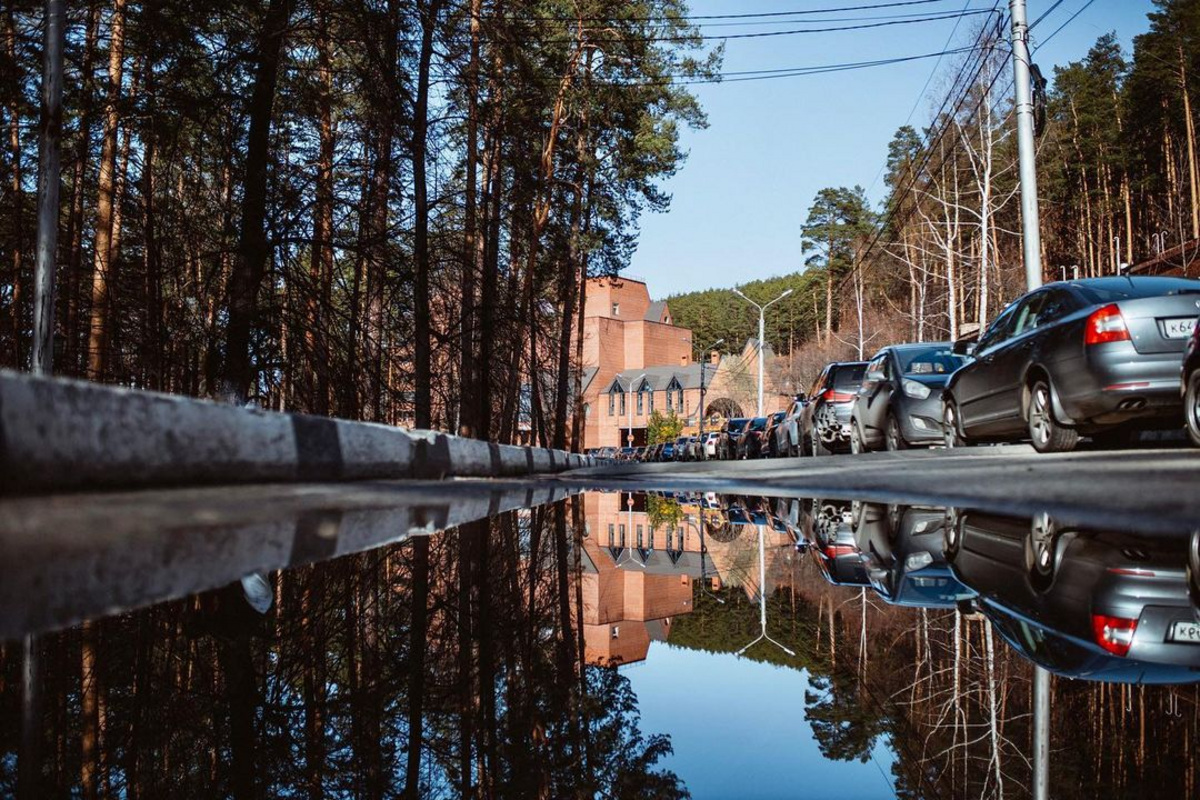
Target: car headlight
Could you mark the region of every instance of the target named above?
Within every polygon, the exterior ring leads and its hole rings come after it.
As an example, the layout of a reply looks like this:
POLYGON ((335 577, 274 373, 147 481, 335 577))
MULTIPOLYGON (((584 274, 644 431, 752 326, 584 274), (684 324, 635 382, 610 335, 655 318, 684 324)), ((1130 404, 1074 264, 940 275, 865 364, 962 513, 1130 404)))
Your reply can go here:
POLYGON ((930 388, 924 384, 914 380, 908 379, 902 380, 902 387, 905 394, 912 398, 922 400, 926 399, 930 396, 931 392, 930 388))
POLYGON ((930 553, 922 551, 909 556, 905 562, 905 569, 910 572, 922 569, 930 565, 933 561, 933 557, 930 553))

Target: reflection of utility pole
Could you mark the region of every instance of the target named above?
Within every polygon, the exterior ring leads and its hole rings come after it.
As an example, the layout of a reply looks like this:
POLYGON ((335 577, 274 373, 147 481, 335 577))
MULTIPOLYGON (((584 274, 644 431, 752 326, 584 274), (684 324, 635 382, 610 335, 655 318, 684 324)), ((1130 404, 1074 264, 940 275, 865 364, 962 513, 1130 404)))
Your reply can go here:
MULTIPOLYGON (((707 551, 704 536, 704 529, 703 510, 701 510, 699 523, 696 527, 699 533, 700 541, 700 587, 702 591, 719 604, 724 605, 725 600, 711 593, 706 587, 707 575, 705 561, 707 551)), ((688 524, 693 524, 690 517, 684 517, 688 524)))
POLYGON ((1050 673, 1046 669, 1035 666, 1033 684, 1033 734, 1034 742, 1032 788, 1032 795, 1035 800, 1045 800, 1049 797, 1048 786, 1050 711, 1051 699, 1050 673))
POLYGON ((630 382, 628 394, 628 420, 627 447, 633 447, 633 443, 634 439, 633 434, 633 393, 634 381, 639 381, 645 378, 646 373, 642 373, 639 377, 630 382))
POLYGON ((740 655, 755 644, 765 639, 778 647, 790 656, 795 657, 796 653, 781 643, 770 637, 767 633, 765 569, 765 526, 757 525, 758 530, 760 575, 759 590, 760 617, 761 633, 757 638, 737 651, 734 655, 740 655))

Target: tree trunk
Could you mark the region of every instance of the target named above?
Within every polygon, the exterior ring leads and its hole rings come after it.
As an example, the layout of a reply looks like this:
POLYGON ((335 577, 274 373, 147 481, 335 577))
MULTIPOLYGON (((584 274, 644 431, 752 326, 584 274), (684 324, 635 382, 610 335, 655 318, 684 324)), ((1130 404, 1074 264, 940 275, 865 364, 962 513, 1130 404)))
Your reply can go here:
POLYGON ((256 373, 252 366, 250 352, 252 328, 257 322, 258 296, 269 254, 269 246, 265 232, 267 168, 269 157, 269 136, 281 54, 289 23, 293 0, 269 0, 258 42, 254 85, 249 107, 249 133, 247 142, 246 173, 243 189, 242 224, 237 258, 229 281, 229 304, 225 359, 222 371, 223 392, 242 402, 249 397, 256 373))
MULTIPOLYGON (((12 342, 11 366, 18 369, 23 366, 22 284, 24 228, 22 175, 22 156, 20 136, 20 92, 13 91, 9 108, 9 132, 11 184, 12 198, 9 211, 11 222, 11 272, 12 290, 10 312, 10 323, 12 342)), ((14 11, 10 2, 5 15, 6 21, 5 42, 6 54, 10 62, 15 66, 19 65, 16 50, 16 31, 14 11)))
POLYGON ((461 263, 462 274, 460 300, 459 434, 472 437, 477 436, 478 386, 480 378, 476 371, 476 286, 478 273, 481 266, 477 212, 478 184, 478 116, 481 14, 482 0, 470 0, 470 41, 465 90, 467 95, 467 117, 465 165, 466 179, 464 206, 464 239, 461 263))
POLYGON ((117 141, 120 118, 118 106, 122 87, 124 48, 124 20, 126 0, 113 0, 113 10, 111 22, 108 73, 100 166, 94 247, 91 320, 89 328, 87 374, 89 379, 99 381, 105 378, 108 362, 109 319, 108 320, 114 251, 112 247, 114 208, 117 197, 117 141))
POLYGON ((328 326, 324 318, 330 307, 333 266, 332 232, 333 224, 333 177, 334 139, 332 110, 333 71, 328 9, 321 3, 316 10, 316 35, 318 80, 317 119, 319 150, 313 216, 313 233, 305 340, 309 361, 307 380, 310 388, 307 411, 324 416, 329 413, 329 365, 328 326))

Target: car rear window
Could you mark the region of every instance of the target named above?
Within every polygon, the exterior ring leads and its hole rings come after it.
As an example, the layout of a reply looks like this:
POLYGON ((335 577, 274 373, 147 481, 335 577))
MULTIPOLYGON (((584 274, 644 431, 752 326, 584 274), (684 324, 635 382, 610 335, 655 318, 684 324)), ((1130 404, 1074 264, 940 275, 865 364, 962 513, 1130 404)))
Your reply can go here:
POLYGON ((833 385, 836 390, 853 390, 858 388, 862 381, 865 372, 866 364, 840 365, 835 370, 833 378, 833 385))
POLYGON ((732 419, 728 421, 727 428, 730 432, 740 432, 747 424, 748 420, 744 419, 732 419))
POLYGON ((952 373, 966 362, 966 358, 954 354, 949 347, 931 347, 925 348, 900 349, 896 351, 900 364, 901 372, 905 375, 927 375, 952 373))
POLYGON ((1083 294, 1096 303, 1118 302, 1122 300, 1154 297, 1172 294, 1183 294, 1200 293, 1200 281, 1166 277, 1135 277, 1131 279, 1111 278, 1102 281, 1074 284, 1083 294))

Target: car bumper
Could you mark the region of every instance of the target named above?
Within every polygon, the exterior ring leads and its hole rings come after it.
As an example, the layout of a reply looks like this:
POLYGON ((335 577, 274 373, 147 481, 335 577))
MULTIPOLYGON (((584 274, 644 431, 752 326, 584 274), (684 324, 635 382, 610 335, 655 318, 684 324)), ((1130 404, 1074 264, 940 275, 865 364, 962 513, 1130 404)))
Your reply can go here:
POLYGON ((1180 392, 1181 355, 1177 352, 1150 354, 1138 353, 1128 341, 1092 346, 1081 357, 1062 364, 1061 380, 1056 381, 1055 388, 1065 415, 1077 425, 1112 425, 1143 418, 1174 418, 1179 416, 1182 406, 1180 392))
POLYGON ((909 444, 920 445, 941 444, 944 439, 941 421, 941 388, 932 389, 930 397, 919 400, 907 398, 897 418, 904 438, 909 444))

